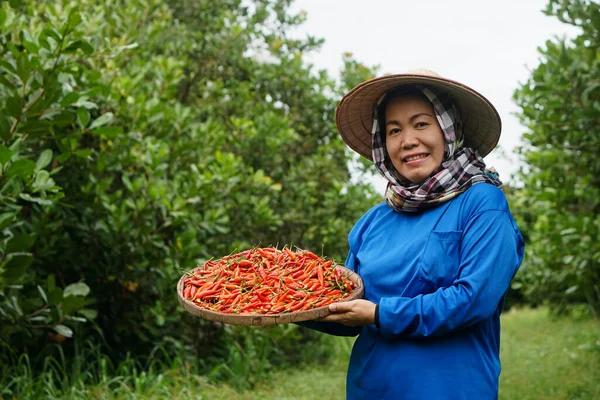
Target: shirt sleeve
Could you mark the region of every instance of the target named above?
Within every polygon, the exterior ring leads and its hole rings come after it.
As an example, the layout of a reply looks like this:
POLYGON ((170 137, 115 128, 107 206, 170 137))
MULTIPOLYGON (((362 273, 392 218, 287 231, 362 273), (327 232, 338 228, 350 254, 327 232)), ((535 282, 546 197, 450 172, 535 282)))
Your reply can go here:
MULTIPOLYGON (((356 336, 361 333, 362 327, 352 326, 348 326, 340 323, 332 322, 308 321, 299 322, 298 325, 325 333, 337 336, 356 336)), ((351 251, 348 254, 345 265, 349 269, 355 271, 357 262, 356 258, 351 251)))
POLYGON ((471 218, 464 230, 460 246, 461 256, 458 276, 450 286, 439 289, 433 293, 416 296, 412 298, 404 297, 385 297, 380 299, 379 310, 380 333, 385 337, 420 338, 441 335, 476 324, 491 317, 498 308, 522 260, 524 251, 524 241, 510 214, 502 210, 487 210, 471 218))

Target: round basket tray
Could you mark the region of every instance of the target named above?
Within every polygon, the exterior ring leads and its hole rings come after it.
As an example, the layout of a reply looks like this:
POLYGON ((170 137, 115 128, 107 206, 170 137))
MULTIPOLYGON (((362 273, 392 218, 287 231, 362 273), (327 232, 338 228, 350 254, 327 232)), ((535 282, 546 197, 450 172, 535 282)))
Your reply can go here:
MULTIPOLYGON (((324 317, 330 314, 328 305, 304 311, 276 314, 258 314, 254 313, 242 314, 234 314, 211 311, 200 307, 183 297, 184 281, 190 274, 185 274, 180 279, 177 285, 177 293, 179 302, 185 310, 193 315, 207 320, 220 322, 232 325, 270 325, 291 323, 319 319, 324 317)), ((339 301, 347 301, 362 298, 364 292, 364 288, 362 280, 358 274, 341 265, 336 265, 336 269, 340 269, 343 275, 356 284, 357 288, 352 291, 349 296, 339 301)), ((198 269, 203 267, 198 267, 190 272, 193 273, 198 269)))

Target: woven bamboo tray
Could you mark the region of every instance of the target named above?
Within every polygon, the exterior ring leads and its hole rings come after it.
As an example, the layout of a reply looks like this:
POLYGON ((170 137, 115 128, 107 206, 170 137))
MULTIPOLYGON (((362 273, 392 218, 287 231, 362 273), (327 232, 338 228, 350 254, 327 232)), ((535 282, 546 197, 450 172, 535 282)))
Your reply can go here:
MULTIPOLYGON (((252 326, 284 324, 319 319, 331 314, 327 305, 309 310, 289 313, 273 314, 238 314, 222 313, 208 310, 200 307, 183 297, 184 281, 189 275, 185 274, 180 279, 177 285, 177 293, 179 302, 187 312, 193 315, 207 320, 219 322, 232 325, 239 325, 252 326)), ((344 276, 354 282, 357 286, 349 296, 340 301, 347 301, 362 298, 364 292, 364 288, 362 280, 358 274, 341 265, 336 265, 336 268, 341 270, 344 276)), ((198 267, 190 272, 193 273, 197 269, 203 267, 198 267)))

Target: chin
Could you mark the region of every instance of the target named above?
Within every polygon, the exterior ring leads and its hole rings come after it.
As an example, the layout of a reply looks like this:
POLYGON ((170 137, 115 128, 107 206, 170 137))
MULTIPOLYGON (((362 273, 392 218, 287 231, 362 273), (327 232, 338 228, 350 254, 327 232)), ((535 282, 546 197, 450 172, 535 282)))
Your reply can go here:
POLYGON ((410 174, 400 174, 403 176, 412 183, 416 184, 421 183, 427 179, 430 175, 431 174, 417 174, 411 173, 413 174, 408 173, 410 174))
POLYGON ((409 179, 410 182, 414 184, 419 184, 423 182, 428 178, 426 177, 424 178, 415 178, 409 179))
POLYGON ((421 168, 417 169, 415 168, 411 168, 407 170, 407 168, 402 168, 406 171, 399 171, 401 175, 411 182, 411 183, 416 184, 421 183, 428 179, 435 170, 434 168, 421 168))

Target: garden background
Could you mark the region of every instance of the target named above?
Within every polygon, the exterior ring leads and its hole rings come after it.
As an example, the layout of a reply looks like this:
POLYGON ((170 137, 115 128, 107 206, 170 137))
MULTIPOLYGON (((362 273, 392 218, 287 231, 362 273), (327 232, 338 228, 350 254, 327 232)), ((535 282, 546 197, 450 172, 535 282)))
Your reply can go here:
MULTIPOLYGON (((345 147, 334 126, 335 106, 345 91, 379 71, 346 53, 338 79, 308 64, 305 57, 323 44, 317 37, 291 38, 285 33, 302 23, 306 15, 290 12, 292 0, 180 0, 34 1, 14 0, 0 2, 0 391, 2 398, 233 398, 322 398, 326 386, 342 399, 345 362, 351 343, 288 324, 266 328, 226 326, 194 318, 180 308, 174 289, 179 276, 201 262, 254 246, 277 245, 304 248, 342 263, 347 250, 347 233, 361 214, 382 199, 368 181, 374 170, 345 147)), ((501 389, 502 398, 600 398, 600 79, 600 5, 592 0, 549 0, 545 13, 580 29, 576 39, 550 38, 539 50, 539 63, 513 96, 526 132, 517 153, 523 164, 517 183, 503 188, 528 245, 525 260, 507 296, 501 389)))

